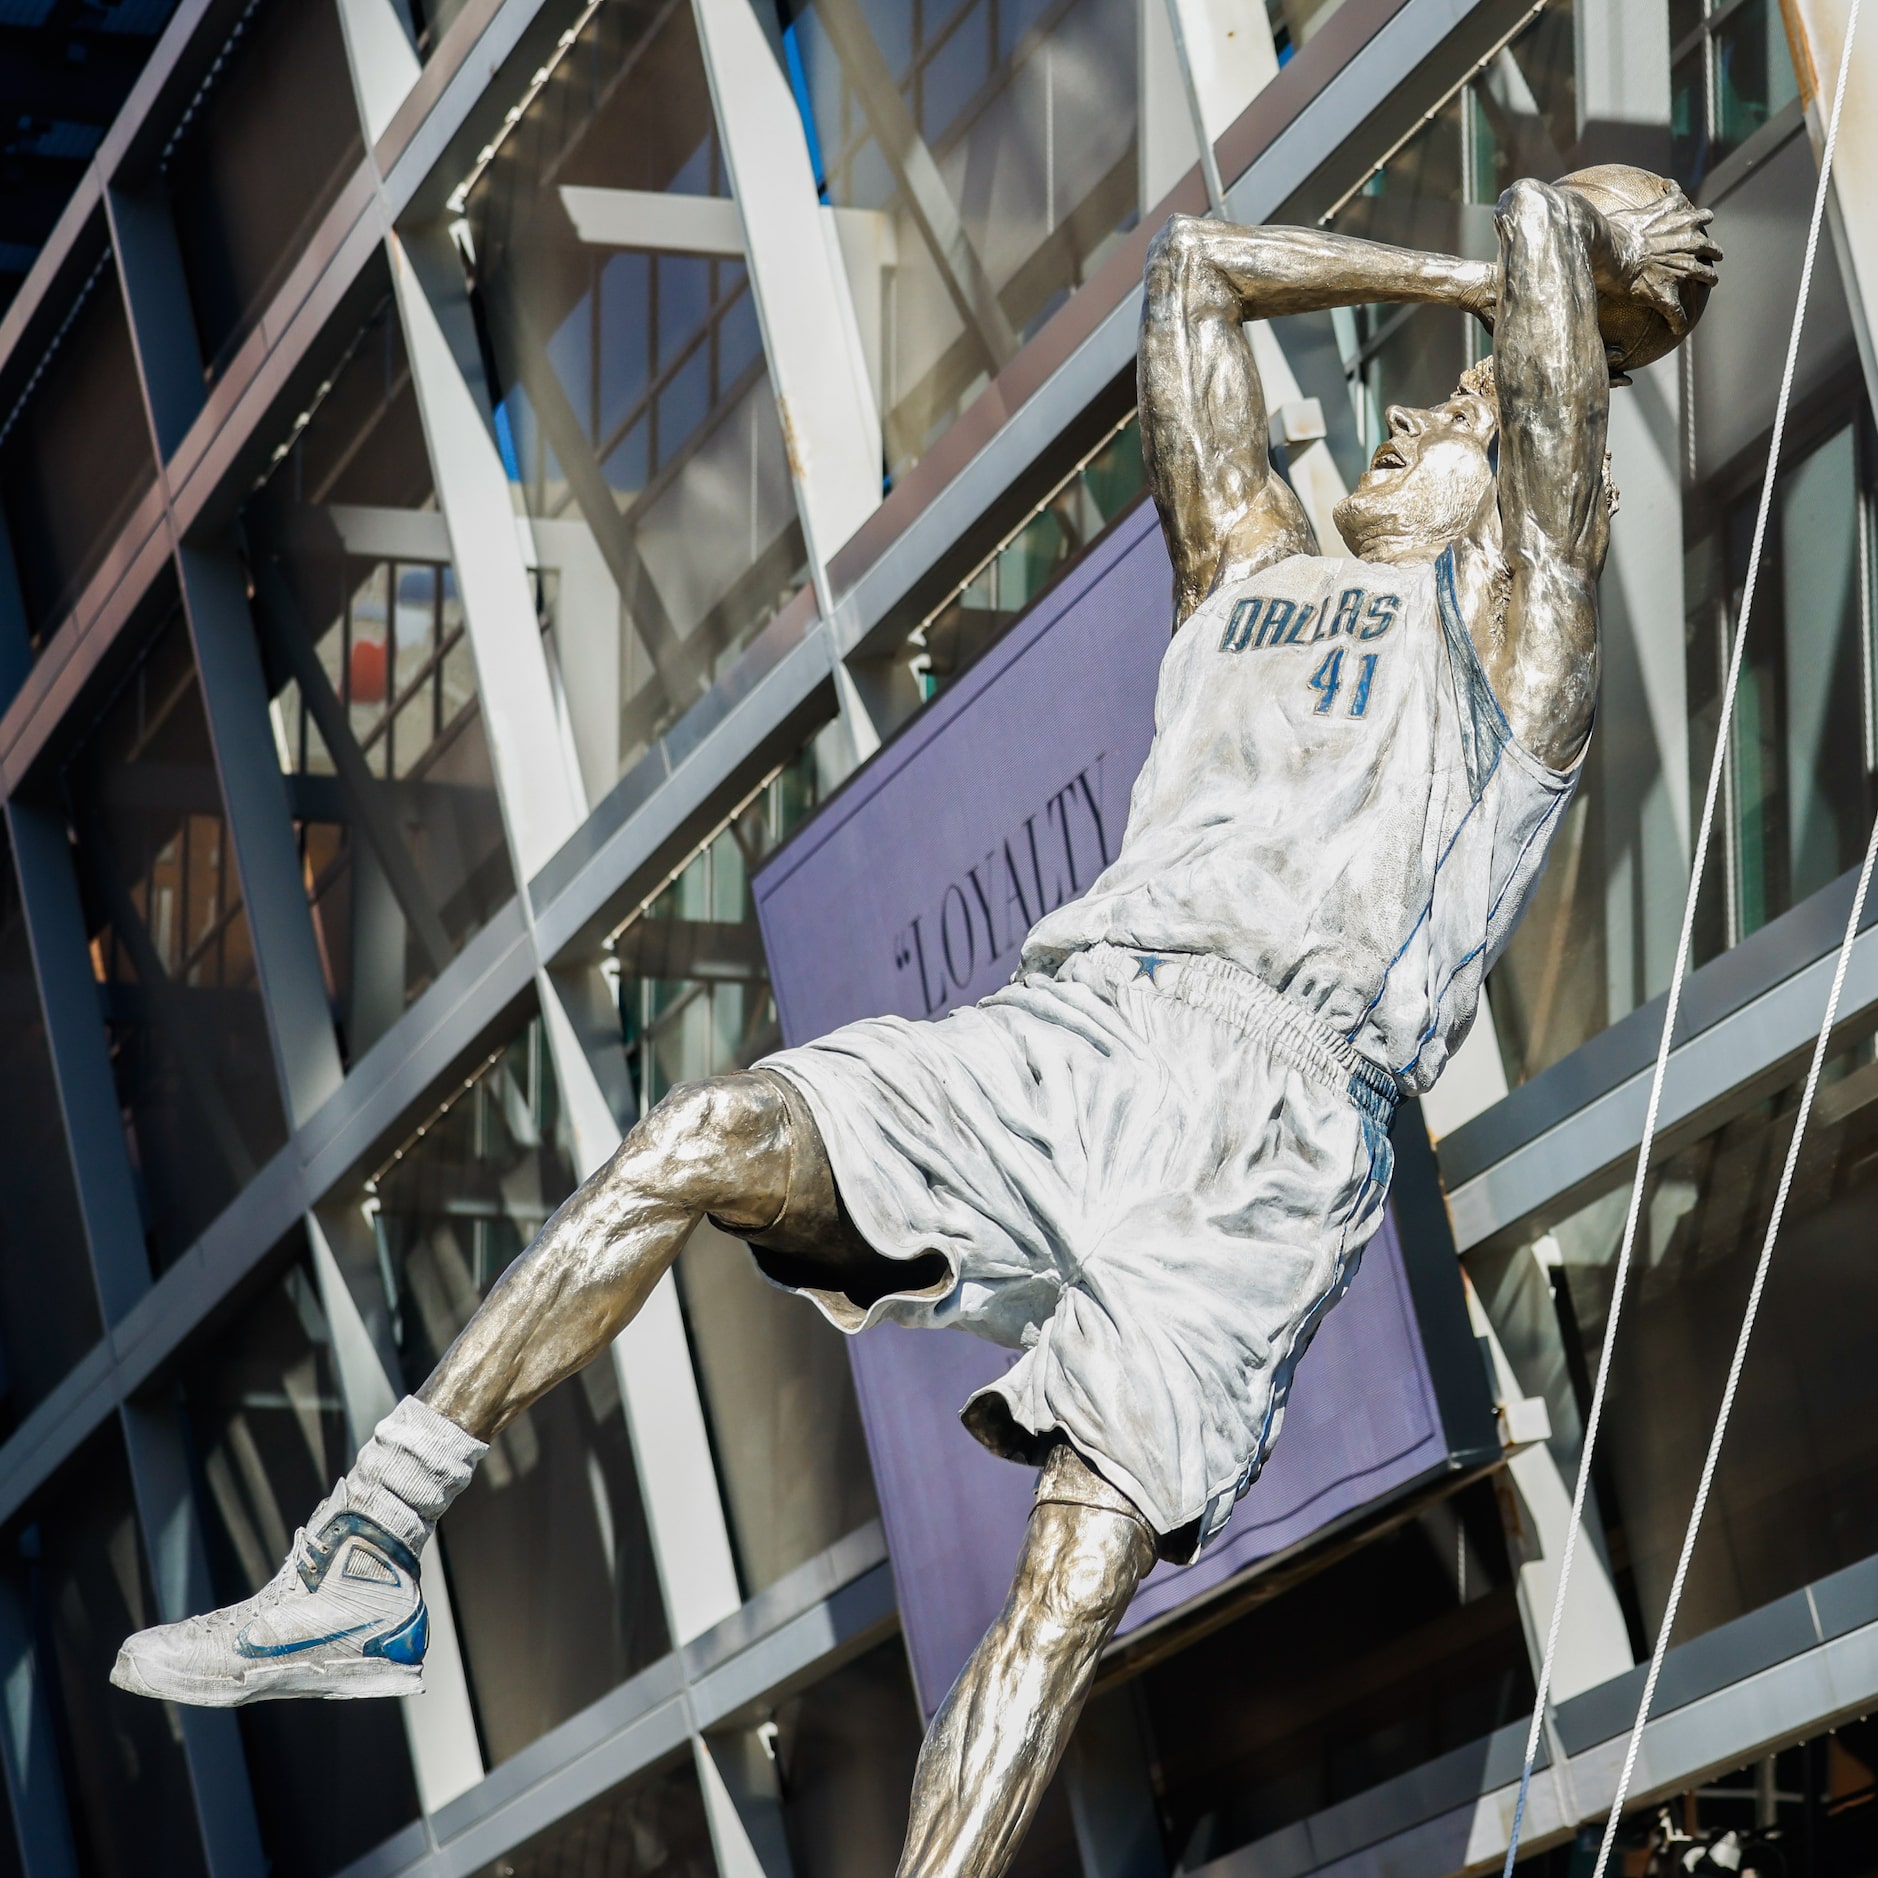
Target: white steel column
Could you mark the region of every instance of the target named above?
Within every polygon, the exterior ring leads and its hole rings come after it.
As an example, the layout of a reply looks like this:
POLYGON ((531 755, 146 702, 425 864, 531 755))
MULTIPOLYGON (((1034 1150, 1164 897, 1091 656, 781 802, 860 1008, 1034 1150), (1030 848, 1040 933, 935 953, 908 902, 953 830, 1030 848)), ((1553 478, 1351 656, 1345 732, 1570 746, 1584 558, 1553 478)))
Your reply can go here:
POLYGON ((339 1088, 343 1074, 286 788, 274 742, 258 645, 239 566, 232 556, 183 543, 177 551, 177 569, 204 709, 289 1125, 298 1128, 339 1088))
POLYGON ((1216 142, 1278 72, 1278 63, 1266 9, 1260 0, 1170 0, 1177 11, 1207 137, 1216 142))
MULTIPOLYGON (((1868 395, 1878 404, 1878 355, 1874 354, 1868 316, 1878 301, 1878 130, 1878 29, 1868 17, 1850 53, 1853 60, 1841 119, 1829 205, 1830 219, 1842 276, 1850 304, 1868 395)), ((1782 0, 1781 9, 1800 87, 1808 131, 1817 157, 1824 145, 1825 118, 1844 52, 1850 0, 1782 0)))
POLYGON ((1137 0, 1138 86, 1139 109, 1138 160, 1139 201, 1144 217, 1169 193, 1200 155, 1193 110, 1196 102, 1207 139, 1214 144, 1278 72, 1278 64, 1267 14, 1259 0, 1137 0), (1191 94, 1169 8, 1177 14, 1191 73, 1191 94))
POLYGON ((812 571, 824 616, 833 612, 825 565, 880 502, 882 462, 880 423, 832 213, 821 206, 795 99, 749 0, 693 0, 699 38, 747 253, 751 282, 812 571))
POLYGON ((389 0, 336 0, 367 143, 375 145, 418 80, 422 68, 402 11, 389 0))
MULTIPOLYGON (((1537 1673, 1557 1592, 1560 1566, 1570 1525, 1572 1492, 1545 1439, 1511 1454, 1502 1480, 1495 1480, 1509 1549, 1517 1574, 1517 1595, 1530 1658, 1537 1673)), ((1581 1521, 1572 1574, 1562 1615, 1551 1699, 1555 1706, 1634 1667, 1627 1630, 1601 1545, 1581 1521)), ((1523 1391, 1493 1326, 1472 1285, 1462 1274, 1474 1334, 1484 1344, 1493 1374, 1496 1400, 1502 1408, 1524 1401, 1523 1391)))
POLYGON ((73 854, 63 820, 48 807, 13 796, 4 809, 78 1203, 87 1236, 92 1271, 104 1326, 114 1326, 147 1294, 151 1281, 138 1194, 106 1041, 98 984, 93 974, 73 854))
MULTIPOLYGON (((429 1815, 477 1784, 484 1774, 458 1632, 434 1534, 419 1560, 431 1627, 424 1667, 425 1688, 421 1699, 400 1702, 420 1804, 429 1815)), ((329 1327, 350 1439, 361 1448, 398 1397, 341 1269, 328 1232, 366 1236, 371 1230, 355 1210, 334 1210, 326 1220, 309 1211, 305 1223, 320 1300, 329 1327)))
POLYGON ((753 1729, 693 1736, 694 1760, 721 1878, 794 1878, 784 1825, 780 1783, 774 1761, 753 1729))
MULTIPOLYGON (((388 241, 415 384, 477 665, 478 680, 518 881, 527 882, 586 815, 577 761, 565 719, 558 714, 507 480, 490 431, 487 398, 457 255, 438 237, 418 249, 394 237, 388 241)), ((668 1274, 614 1348, 645 1509, 674 1640, 682 1644, 737 1610, 741 1600, 700 1399, 674 1283, 668 1274)), ((555 980, 538 959, 536 977, 540 1007, 583 1179, 604 1164, 620 1140, 620 1127, 555 980)))
MULTIPOLYGON (((674 1278, 669 1271, 612 1346, 672 1640, 680 1646, 734 1613, 741 1604, 734 1557, 674 1278)), ((555 977, 544 970, 536 974, 540 1004, 583 1179, 605 1164, 620 1141, 620 1131, 555 977)))
POLYGON ((588 810, 571 738, 556 705, 533 589, 518 533, 508 480, 496 446, 461 268, 446 240, 433 233, 420 254, 394 233, 387 237, 387 248, 421 418, 476 667, 480 702, 518 879, 523 888, 576 829, 588 810))

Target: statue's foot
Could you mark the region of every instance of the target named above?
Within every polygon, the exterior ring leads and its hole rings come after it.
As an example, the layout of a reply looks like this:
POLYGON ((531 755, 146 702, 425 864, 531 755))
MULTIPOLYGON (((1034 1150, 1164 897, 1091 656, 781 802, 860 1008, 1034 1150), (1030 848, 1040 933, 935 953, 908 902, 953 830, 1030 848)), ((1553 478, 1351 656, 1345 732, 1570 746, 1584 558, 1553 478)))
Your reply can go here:
POLYGON ((358 1512, 341 1510, 323 1520, 316 1532, 300 1531, 279 1574, 251 1598, 221 1610, 139 1632, 122 1645, 110 1681, 136 1694, 220 1708, 286 1697, 354 1698, 419 1694, 429 1621, 418 1581, 418 1560, 401 1541, 358 1512))

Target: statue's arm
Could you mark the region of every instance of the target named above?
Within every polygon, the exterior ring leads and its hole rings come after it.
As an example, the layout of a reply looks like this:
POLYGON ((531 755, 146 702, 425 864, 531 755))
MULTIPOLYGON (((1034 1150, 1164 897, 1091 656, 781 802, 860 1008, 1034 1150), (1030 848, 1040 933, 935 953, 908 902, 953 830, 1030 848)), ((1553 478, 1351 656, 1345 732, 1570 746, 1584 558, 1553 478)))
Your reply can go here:
POLYGON ((1511 186, 1496 209, 1504 282, 1495 329, 1494 370, 1500 413, 1499 503, 1512 588, 1503 623, 1480 648, 1489 677, 1518 739, 1545 763, 1561 768, 1575 758, 1589 732, 1598 683, 1597 585, 1609 540, 1603 469, 1608 419, 1609 371, 1596 308, 1598 261, 1610 264, 1610 223, 1575 195, 1527 179, 1511 186))
POLYGON ((1607 217, 1570 190, 1527 180, 1513 184, 1497 206, 1502 284, 1495 326, 1494 365, 1500 416, 1499 503, 1512 589, 1504 621, 1481 648, 1483 662, 1516 736, 1545 763, 1561 768, 1575 759, 1591 728, 1599 670, 1597 589, 1610 537, 1604 475, 1610 371, 1598 321, 1598 296, 1637 295, 1664 314, 1678 338, 1687 327, 1678 288, 1687 277, 1712 283, 1717 252, 1706 236, 1708 218, 1676 190, 1649 209, 1607 217))
POLYGON ((1311 229, 1281 227, 1245 228, 1177 215, 1160 231, 1149 251, 1138 365, 1139 401, 1147 472, 1173 562, 1176 624, 1200 605, 1222 571, 1247 572, 1295 552, 1315 552, 1316 541, 1296 495, 1270 465, 1266 400, 1242 324, 1249 320, 1377 301, 1422 301, 1486 312, 1496 292, 1493 265, 1398 249, 1311 229))

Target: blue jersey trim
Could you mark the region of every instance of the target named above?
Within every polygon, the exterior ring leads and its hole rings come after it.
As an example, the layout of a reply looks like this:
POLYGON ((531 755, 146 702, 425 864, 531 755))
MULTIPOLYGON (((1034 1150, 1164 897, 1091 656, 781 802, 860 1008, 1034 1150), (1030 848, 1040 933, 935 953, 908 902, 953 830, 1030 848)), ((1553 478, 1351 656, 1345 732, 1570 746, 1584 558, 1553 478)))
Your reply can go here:
MULTIPOLYGON (((1383 998, 1392 973, 1431 914, 1440 873, 1481 799, 1481 794, 1473 795, 1468 808, 1461 817, 1436 863, 1430 882, 1428 897, 1421 912, 1386 967, 1376 991, 1346 1034, 1346 1041, 1354 1042, 1362 1026, 1383 998)), ((1482 784, 1482 794, 1497 770, 1500 752, 1496 751, 1493 764, 1482 784)))
POLYGON ((1439 1027, 1442 1004, 1454 981, 1488 946, 1494 921, 1519 872, 1519 867, 1541 833, 1557 818, 1558 810, 1554 808, 1541 818, 1530 832, 1508 877, 1489 909, 1486 918, 1486 936, 1458 962, 1439 988, 1432 1005, 1429 1023, 1419 1037, 1415 1055, 1396 1074, 1406 1077, 1418 1067, 1428 1041, 1432 1040, 1439 1027))
POLYGON ((1434 564, 1436 596, 1460 708, 1459 728, 1472 798, 1477 802, 1491 780, 1506 744, 1514 740, 1511 726, 1485 672, 1463 618, 1455 586, 1454 551, 1451 543, 1434 564))

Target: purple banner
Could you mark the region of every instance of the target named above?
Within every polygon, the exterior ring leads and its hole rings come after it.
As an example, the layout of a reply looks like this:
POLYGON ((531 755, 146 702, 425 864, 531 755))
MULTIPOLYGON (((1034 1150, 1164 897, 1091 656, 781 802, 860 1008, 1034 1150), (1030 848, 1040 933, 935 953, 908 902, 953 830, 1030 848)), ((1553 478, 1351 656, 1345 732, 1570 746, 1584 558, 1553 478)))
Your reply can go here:
MULTIPOLYGON (((934 702, 754 877, 754 894, 785 1038, 795 1044, 868 1014, 935 1017, 1008 981, 1029 924, 1086 889, 1119 844, 1131 787, 1149 748, 1156 678, 1169 633, 1171 573, 1152 507, 1144 501, 1092 554, 934 702)), ((919 1699, 929 1715, 1003 1602, 1030 1502, 1033 1475, 987 1454, 956 1420, 965 1398, 1015 1357, 973 1338, 880 1327, 849 1344, 919 1699)), ((1156 1569, 1138 1597, 1123 1630, 1152 1622, 1246 1569, 1295 1548, 1447 1462, 1448 1448, 1392 1216, 1369 1247, 1360 1281, 1326 1322, 1298 1373, 1280 1446, 1222 1537, 1193 1567, 1156 1569)))

